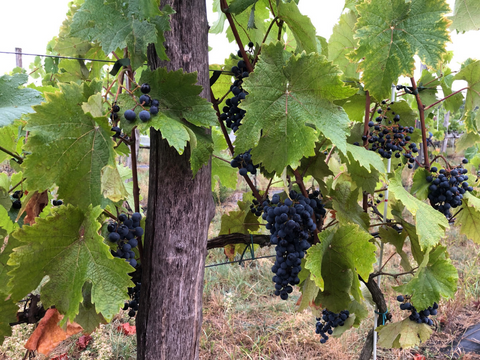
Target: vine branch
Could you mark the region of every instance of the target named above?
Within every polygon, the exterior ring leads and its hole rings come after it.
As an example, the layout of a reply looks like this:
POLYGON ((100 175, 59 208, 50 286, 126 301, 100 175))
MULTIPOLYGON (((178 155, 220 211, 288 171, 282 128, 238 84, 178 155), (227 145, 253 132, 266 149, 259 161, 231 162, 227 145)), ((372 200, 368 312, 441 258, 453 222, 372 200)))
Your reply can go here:
POLYGON ((17 155, 10 151, 0 146, 0 151, 2 151, 16 159, 16 160, 19 164, 23 163, 23 158, 21 156, 17 155))
POLYGON ((412 76, 410 79, 412 86, 412 92, 415 96, 419 112, 421 125, 422 137, 424 161, 424 165, 425 169, 430 170, 430 162, 428 154, 428 145, 426 136, 425 115, 425 108, 421 101, 419 93, 417 88, 416 83, 412 76))

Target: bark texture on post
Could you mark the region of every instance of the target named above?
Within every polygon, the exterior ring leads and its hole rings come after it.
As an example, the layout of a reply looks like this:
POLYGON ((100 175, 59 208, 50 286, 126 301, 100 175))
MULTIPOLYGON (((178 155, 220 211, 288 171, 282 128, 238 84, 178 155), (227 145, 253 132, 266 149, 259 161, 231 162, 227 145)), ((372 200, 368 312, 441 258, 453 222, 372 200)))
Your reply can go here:
MULTIPOLYGON (((185 360, 198 359, 202 319, 202 298, 208 227, 214 213, 214 205, 211 191, 210 166, 204 166, 193 179, 189 161, 190 150, 186 149, 184 155, 180 155, 162 138, 160 133, 152 129, 150 135, 151 139, 148 208, 145 239, 140 308, 137 318, 137 360, 185 360)), ((208 27, 205 1, 193 0, 161 0, 161 8, 168 4, 177 12, 171 16, 171 25, 172 31, 165 33, 167 53, 171 62, 161 62, 157 57, 153 46, 149 47, 148 57, 150 68, 166 66, 169 71, 183 68, 185 72, 198 72, 198 84, 204 86, 203 97, 209 99, 208 58, 208 27)))

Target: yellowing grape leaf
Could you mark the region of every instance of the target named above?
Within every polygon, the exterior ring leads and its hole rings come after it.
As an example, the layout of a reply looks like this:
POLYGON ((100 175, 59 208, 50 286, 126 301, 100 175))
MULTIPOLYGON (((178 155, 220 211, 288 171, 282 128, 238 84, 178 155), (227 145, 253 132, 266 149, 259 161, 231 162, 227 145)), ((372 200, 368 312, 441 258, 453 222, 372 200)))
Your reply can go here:
POLYGON ((219 234, 220 235, 237 233, 248 234, 252 231, 258 231, 259 227, 259 222, 258 217, 253 214, 248 207, 249 203, 240 201, 238 201, 239 210, 234 211, 230 211, 228 214, 224 214, 221 219, 221 228, 219 234))
POLYGON ((313 301, 314 301, 317 296, 319 289, 315 282, 309 278, 306 278, 301 287, 302 293, 302 295, 298 310, 296 311, 300 312, 308 308, 313 301))
POLYGON ((250 93, 240 106, 247 111, 242 125, 236 133, 236 151, 243 152, 253 147, 252 154, 253 163, 263 163, 267 171, 281 174, 286 166, 297 168, 302 157, 314 156, 315 145, 321 133, 332 141, 342 152, 346 152, 346 141, 349 120, 347 115, 341 107, 335 105, 332 101, 352 96, 357 90, 344 85, 340 79, 340 71, 322 56, 317 54, 290 56, 283 48, 283 44, 278 43, 262 46, 262 54, 254 72, 245 80, 244 88, 250 93))
POLYGON ((423 324, 419 324, 410 320, 408 317, 402 321, 380 326, 376 330, 378 333, 379 339, 377 345, 386 348, 396 348, 407 349, 418 345, 422 342, 428 341, 433 331, 430 326, 423 324))
POLYGON ((104 197, 108 198, 114 202, 117 202, 124 199, 128 197, 128 193, 125 187, 125 185, 118 170, 117 166, 113 165, 106 165, 101 172, 101 190, 104 197))
POLYGON ((471 240, 477 243, 480 243, 480 199, 479 199, 467 191, 464 195, 462 202, 463 202, 461 210, 456 216, 456 220, 455 223, 460 226, 460 232, 465 235, 471 240))
POLYGON ((26 83, 28 79, 28 75, 24 74, 15 74, 12 76, 6 75, 0 76, 0 127, 6 126, 12 124, 15 119, 19 119, 23 113, 24 114, 33 112, 32 106, 35 105, 40 104, 43 99, 40 92, 30 88, 21 88, 22 85, 26 83))
POLYGON ((41 299, 45 307, 55 306, 64 317, 62 325, 68 320, 73 321, 78 313, 80 304, 83 300, 82 289, 86 283, 91 283, 91 301, 95 306, 95 310, 100 313, 109 321, 116 315, 128 297, 127 288, 133 286, 128 274, 133 269, 125 260, 113 257, 103 239, 98 233, 101 226, 97 219, 102 212, 101 207, 85 210, 68 205, 59 207, 52 215, 44 219, 39 218, 34 226, 25 226, 13 234, 24 246, 16 247, 7 264, 15 268, 8 273, 12 277, 9 283, 13 299, 18 301, 38 286, 44 276, 49 276, 49 281, 41 288, 41 299))
POLYGON ((453 16, 449 17, 452 21, 450 28, 458 31, 459 32, 463 32, 471 30, 480 30, 480 3, 476 0, 456 0, 453 12, 453 16))
POLYGON ((411 301, 418 311, 423 310, 433 305, 434 302, 439 302, 441 298, 450 298, 454 296, 457 290, 458 272, 446 255, 446 248, 442 246, 438 246, 425 255, 422 263, 412 279, 406 284, 393 288, 401 293, 412 295, 411 301))
POLYGON ((320 243, 313 246, 307 251, 306 262, 305 266, 311 273, 310 277, 321 290, 317 297, 316 303, 320 303, 332 311, 337 312, 346 309, 351 301, 350 294, 357 300, 362 298, 358 275, 366 279, 373 270, 373 265, 376 261, 375 256, 375 245, 370 242, 371 235, 360 229, 359 225, 349 224, 330 231, 324 231, 319 234, 320 243))
POLYGON ((445 233, 445 229, 448 228, 448 222, 444 215, 427 204, 417 199, 406 190, 403 186, 401 176, 401 172, 397 171, 397 172, 389 176, 389 190, 393 196, 405 206, 407 210, 411 212, 414 216, 416 221, 416 230, 421 248, 423 249, 436 245, 445 233))
POLYGON ((114 144, 111 137, 112 133, 106 117, 94 118, 89 114, 85 114, 82 108, 82 103, 86 102, 99 85, 93 81, 91 85, 85 84, 81 86, 73 83, 68 85, 60 85, 61 92, 51 93, 46 94, 47 102, 35 107, 35 113, 31 115, 27 128, 30 132, 26 148, 31 154, 27 156, 24 162, 27 189, 43 191, 55 184, 59 186, 58 196, 67 203, 84 207, 100 205, 106 206, 110 201, 102 196, 101 185, 101 171, 106 165, 114 163, 115 153, 113 148, 114 144))
POLYGON ((392 83, 396 83, 400 75, 413 76, 414 64, 414 55, 418 55, 424 64, 431 67, 436 67, 442 60, 442 56, 446 51, 446 44, 450 39, 447 29, 449 22, 444 15, 449 12, 449 8, 445 0, 420 0, 408 2, 401 0, 374 0, 357 5, 359 16, 356 26, 356 37, 359 41, 359 47, 353 52, 349 54, 352 60, 358 61, 363 60, 358 66, 363 72, 362 79, 371 95, 377 99, 385 99, 390 97, 390 91, 392 83))

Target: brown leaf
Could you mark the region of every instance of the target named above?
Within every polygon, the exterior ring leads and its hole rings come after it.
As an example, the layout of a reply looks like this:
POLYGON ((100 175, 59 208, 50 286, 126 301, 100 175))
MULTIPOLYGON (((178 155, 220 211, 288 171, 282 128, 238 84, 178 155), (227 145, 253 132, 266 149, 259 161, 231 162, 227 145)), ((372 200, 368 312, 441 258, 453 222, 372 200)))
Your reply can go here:
POLYGON ((89 335, 83 335, 77 340, 76 345, 79 350, 83 350, 87 347, 89 343, 93 338, 89 335))
POLYGON ((48 195, 47 191, 41 193, 35 192, 30 198, 25 208, 27 215, 24 220, 24 224, 33 225, 35 222, 35 218, 39 216, 42 211, 48 204, 48 195))
POLYGON ((235 245, 233 244, 229 244, 231 245, 226 245, 224 248, 224 253, 229 260, 232 261, 234 260, 235 254, 235 245))
POLYGON ((48 309, 44 317, 42 318, 37 327, 30 337, 25 345, 25 348, 32 351, 38 350, 37 351, 45 355, 49 353, 63 341, 69 337, 82 331, 83 330, 81 326, 75 323, 68 322, 66 331, 59 327, 58 322, 64 317, 55 309, 48 309))
POLYGON ((119 325, 117 326, 117 330, 122 332, 126 335, 132 335, 136 334, 136 326, 132 326, 128 323, 123 323, 125 324, 119 325))

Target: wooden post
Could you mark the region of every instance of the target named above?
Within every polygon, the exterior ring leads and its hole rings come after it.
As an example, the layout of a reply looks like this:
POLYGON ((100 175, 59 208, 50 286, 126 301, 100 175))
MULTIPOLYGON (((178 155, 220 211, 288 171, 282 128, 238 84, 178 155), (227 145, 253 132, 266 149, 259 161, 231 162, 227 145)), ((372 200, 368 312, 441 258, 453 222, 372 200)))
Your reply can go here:
POLYGON ((16 58, 16 67, 22 67, 22 48, 15 48, 16 58))

